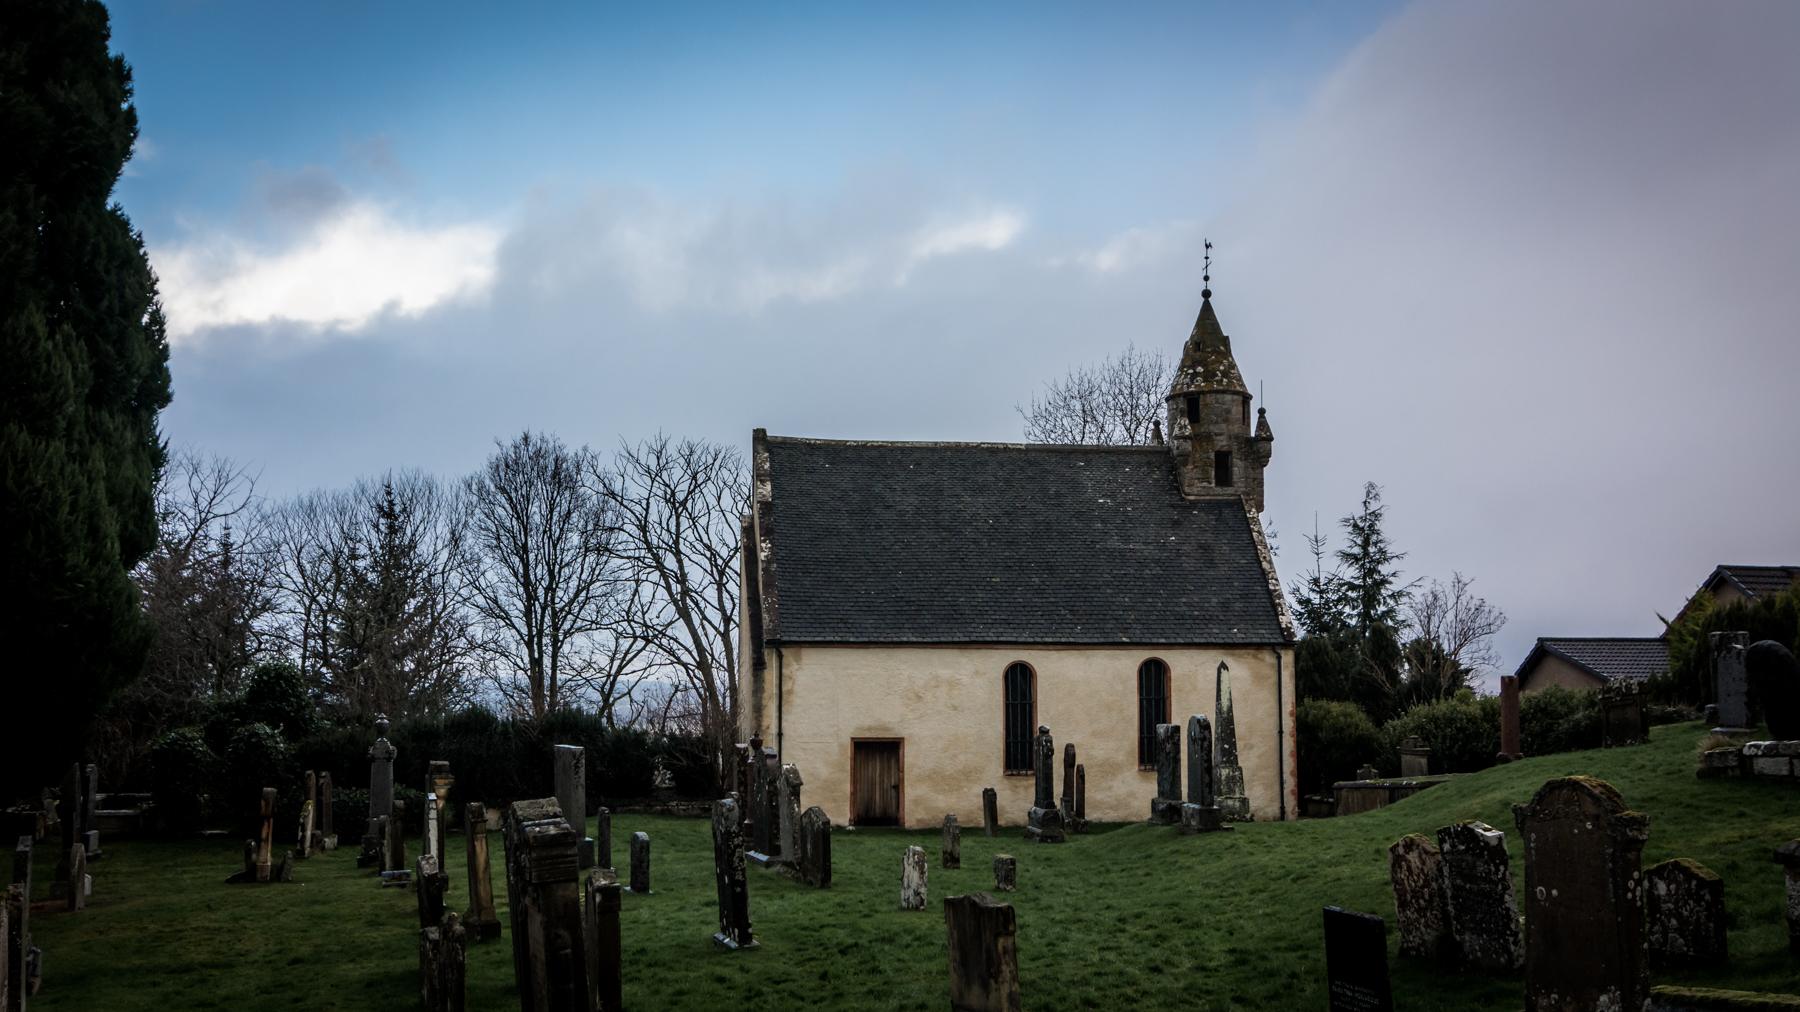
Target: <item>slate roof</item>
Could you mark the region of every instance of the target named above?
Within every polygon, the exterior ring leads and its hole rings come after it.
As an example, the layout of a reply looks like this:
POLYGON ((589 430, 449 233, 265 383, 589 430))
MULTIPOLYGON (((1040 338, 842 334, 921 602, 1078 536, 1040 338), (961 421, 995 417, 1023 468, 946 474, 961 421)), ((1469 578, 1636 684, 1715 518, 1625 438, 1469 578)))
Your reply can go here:
POLYGON ((1290 638, 1248 515, 1239 498, 1190 501, 1180 496, 1167 448, 1015 444, 854 442, 768 436, 764 490, 770 498, 772 570, 768 639, 795 642, 1161 644, 1279 644, 1290 638))
POLYGON ((1516 672, 1523 682, 1525 676, 1544 654, 1556 656, 1605 681, 1641 681, 1668 671, 1668 651, 1666 642, 1660 638, 1559 638, 1541 637, 1516 672))
POLYGON ((1744 565, 1725 564, 1716 568, 1714 579, 1708 581, 1709 588, 1718 578, 1731 582, 1752 599, 1767 595, 1779 594, 1800 578, 1800 567, 1791 566, 1744 565))

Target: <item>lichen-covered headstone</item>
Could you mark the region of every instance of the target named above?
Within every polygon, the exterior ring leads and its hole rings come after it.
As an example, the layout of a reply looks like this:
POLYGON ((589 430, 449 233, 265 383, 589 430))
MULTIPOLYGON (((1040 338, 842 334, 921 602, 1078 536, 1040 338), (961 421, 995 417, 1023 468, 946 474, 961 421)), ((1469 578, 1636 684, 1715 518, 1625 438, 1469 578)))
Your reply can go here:
POLYGON ((1723 733, 1746 733, 1749 729, 1748 686, 1746 667, 1746 648, 1748 633, 1740 631, 1721 631, 1708 634, 1712 670, 1716 731, 1723 733))
POLYGON ((752 931, 748 907, 749 902, 744 842, 735 800, 727 798, 713 802, 712 823, 719 930, 713 937, 717 944, 729 950, 749 948, 757 944, 752 931))
POLYGON ((1587 776, 1568 776, 1547 781, 1527 804, 1514 806, 1515 819, 1523 842, 1525 866, 1526 957, 1526 1012, 1560 1012, 1571 1009, 1643 1009, 1650 998, 1645 956, 1643 882, 1640 860, 1649 829, 1648 816, 1628 810, 1620 794, 1607 782, 1587 776))
POLYGON ((982 799, 984 832, 986 836, 993 837, 997 834, 998 828, 997 799, 997 790, 992 787, 983 788, 982 799))
POLYGON ((832 858, 831 853, 832 825, 824 810, 818 806, 811 806, 802 814, 800 822, 800 848, 798 876, 801 881, 809 885, 822 888, 830 888, 832 877, 832 858))
POLYGON ((1411 834, 1402 838, 1389 848, 1390 875, 1394 896, 1400 955, 1434 959, 1444 957, 1450 949, 1444 888, 1439 847, 1432 841, 1421 834, 1411 834))
POLYGON ((586 950, 578 862, 578 835, 553 798, 512 803, 507 838, 509 885, 513 905, 515 968, 522 1012, 555 1012, 580 1006, 588 993, 586 950))
POLYGON ((1230 667, 1222 660, 1216 670, 1215 693, 1214 761, 1215 803, 1220 809, 1222 817, 1229 821, 1248 821, 1251 814, 1246 792, 1244 772, 1240 763, 1235 728, 1235 720, 1230 667))
POLYGON ((257 880, 261 882, 269 882, 272 865, 273 822, 277 791, 273 788, 264 788, 261 793, 257 862, 257 880))
POLYGON ((421 1006, 424 1012, 464 1012, 466 1005, 466 955, 467 933, 456 913, 448 913, 441 922, 421 928, 419 948, 421 991, 421 1006))
POLYGON ((1723 879, 1699 863, 1687 858, 1674 858, 1655 865, 1645 873, 1644 882, 1647 947, 1652 963, 1659 966, 1723 964, 1728 959, 1723 879))
POLYGON ((947 898, 944 905, 948 936, 951 1008, 960 1012, 1016 1012, 1022 1009, 1017 962, 1016 919, 1013 907, 984 892, 947 898))
POLYGON ((1180 822, 1182 801, 1180 755, 1181 729, 1175 724, 1161 723, 1155 726, 1153 738, 1156 750, 1155 760, 1157 773, 1156 794, 1151 803, 1150 823, 1163 825, 1174 825, 1180 822))
POLYGON ((421 928, 436 927, 443 919, 445 912, 445 888, 447 876, 441 874, 434 854, 427 848, 417 859, 414 872, 414 887, 417 900, 418 914, 421 928))
POLYGON ((1504 834, 1484 823, 1469 820, 1438 830, 1438 844, 1445 896, 1447 923, 1456 954, 1467 963, 1484 969, 1515 970, 1524 964, 1524 949, 1504 834))
POLYGON ((466 828, 466 872, 468 881, 469 907, 462 919, 465 931, 475 941, 483 941, 500 937, 501 927, 497 917, 493 892, 485 807, 479 802, 470 802, 465 806, 466 828))
MULTIPOLYGON (((620 924, 621 903, 621 885, 610 868, 596 868, 587 879, 584 933, 588 957, 588 974, 593 1007, 608 1012, 622 1007, 622 936, 620 924)), ((738 830, 741 840, 741 825, 738 830)))
POLYGON ((1222 813, 1216 802, 1213 768, 1213 738, 1210 723, 1204 715, 1191 715, 1187 723, 1188 773, 1187 800, 1180 810, 1183 833, 1195 833, 1219 830, 1222 826, 1222 813))
POLYGON ((941 856, 941 867, 947 869, 960 868, 960 827, 954 812, 945 815, 942 827, 941 856))
POLYGON ((784 764, 780 770, 780 775, 776 785, 778 838, 776 852, 783 863, 792 863, 797 857, 801 796, 803 781, 797 766, 793 764, 784 764))
POLYGON ((996 891, 1011 892, 1016 890, 1017 870, 1016 858, 1012 855, 1002 854, 996 854, 993 860, 993 867, 996 891))
POLYGON ((927 871, 926 856, 923 848, 916 846, 909 846, 903 854, 900 896, 900 909, 905 910, 925 910, 927 902, 927 871))
POLYGON ((330 771, 322 771, 318 781, 318 802, 315 814, 315 821, 318 827, 320 847, 325 852, 334 851, 339 843, 335 831, 333 810, 334 800, 333 779, 330 771))

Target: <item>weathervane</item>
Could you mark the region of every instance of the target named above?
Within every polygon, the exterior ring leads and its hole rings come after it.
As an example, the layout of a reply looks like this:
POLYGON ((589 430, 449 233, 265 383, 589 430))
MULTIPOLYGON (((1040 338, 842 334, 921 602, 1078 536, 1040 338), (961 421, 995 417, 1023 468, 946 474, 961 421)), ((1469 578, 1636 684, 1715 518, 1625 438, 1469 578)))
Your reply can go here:
POLYGON ((1203 263, 1203 289, 1202 293, 1203 299, 1209 299, 1211 295, 1210 286, 1210 268, 1211 252, 1213 245, 1209 239, 1203 239, 1204 258, 1203 263))

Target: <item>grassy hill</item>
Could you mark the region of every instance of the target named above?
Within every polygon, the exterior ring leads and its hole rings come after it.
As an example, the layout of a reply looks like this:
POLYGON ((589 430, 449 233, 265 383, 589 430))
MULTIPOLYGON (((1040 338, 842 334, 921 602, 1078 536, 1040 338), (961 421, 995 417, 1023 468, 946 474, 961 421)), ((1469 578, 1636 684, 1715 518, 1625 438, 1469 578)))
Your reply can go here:
MULTIPOLYGON (((1019 858, 1019 953, 1027 1008, 1324 1008, 1321 907, 1330 903, 1381 914, 1393 924, 1385 848, 1401 835, 1475 817, 1507 831, 1518 885, 1524 874, 1510 808, 1551 777, 1582 772, 1606 779, 1652 821, 1645 866, 1675 855, 1696 858, 1724 877, 1730 917, 1731 967, 1655 980, 1765 990, 1800 990, 1800 959, 1787 954, 1780 870, 1769 858, 1775 844, 1800 836, 1800 798, 1789 786, 1696 780, 1693 773, 1699 724, 1658 726, 1649 745, 1535 758, 1456 779, 1384 810, 1340 819, 1242 826, 1233 832, 1193 838, 1148 825, 1102 827, 1063 846, 1030 845, 1012 832, 992 841, 965 827, 962 870, 939 869, 937 834, 842 829, 834 834, 835 888, 819 892, 752 867, 752 916, 762 947, 742 954, 717 951, 709 824, 702 820, 620 816, 615 821, 615 860, 624 863, 624 840, 636 829, 653 838, 653 896, 624 898, 625 1001, 634 1008, 943 1008, 948 990, 942 897, 991 887, 991 856, 1003 851, 1019 858), (901 852, 915 842, 930 856, 931 910, 907 914, 897 909, 901 852)), ((409 891, 381 888, 354 867, 354 847, 301 863, 291 886, 224 886, 240 859, 240 845, 114 841, 93 868, 97 891, 86 913, 35 915, 34 930, 46 954, 46 984, 32 1009, 93 1010, 247 1008, 336 1009, 409 1008, 417 1006, 415 900, 409 891)), ((1461 972, 1393 959, 1398 1005, 1412 1009, 1518 1008, 1523 998, 1520 977, 1461 972)), ((469 948, 469 1009, 515 1009, 509 937, 469 948)), ((467 903, 460 835, 450 837, 451 906, 467 903)), ((54 860, 46 847, 38 862, 39 894, 45 895, 54 860)), ((979 798, 971 798, 963 821, 979 820, 979 798)), ((503 901, 503 874, 496 864, 496 892, 503 901)))

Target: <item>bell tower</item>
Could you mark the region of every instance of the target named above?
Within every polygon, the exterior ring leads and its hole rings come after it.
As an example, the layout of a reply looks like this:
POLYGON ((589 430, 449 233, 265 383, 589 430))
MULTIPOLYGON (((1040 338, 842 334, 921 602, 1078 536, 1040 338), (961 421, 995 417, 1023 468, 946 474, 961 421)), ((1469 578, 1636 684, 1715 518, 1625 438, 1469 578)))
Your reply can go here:
POLYGON ((1254 429, 1251 420, 1251 398, 1210 301, 1210 241, 1201 306, 1166 401, 1168 442, 1183 496, 1190 498, 1242 497, 1248 508, 1260 514, 1264 508, 1264 470, 1272 456, 1273 435, 1263 409, 1257 409, 1254 429))

